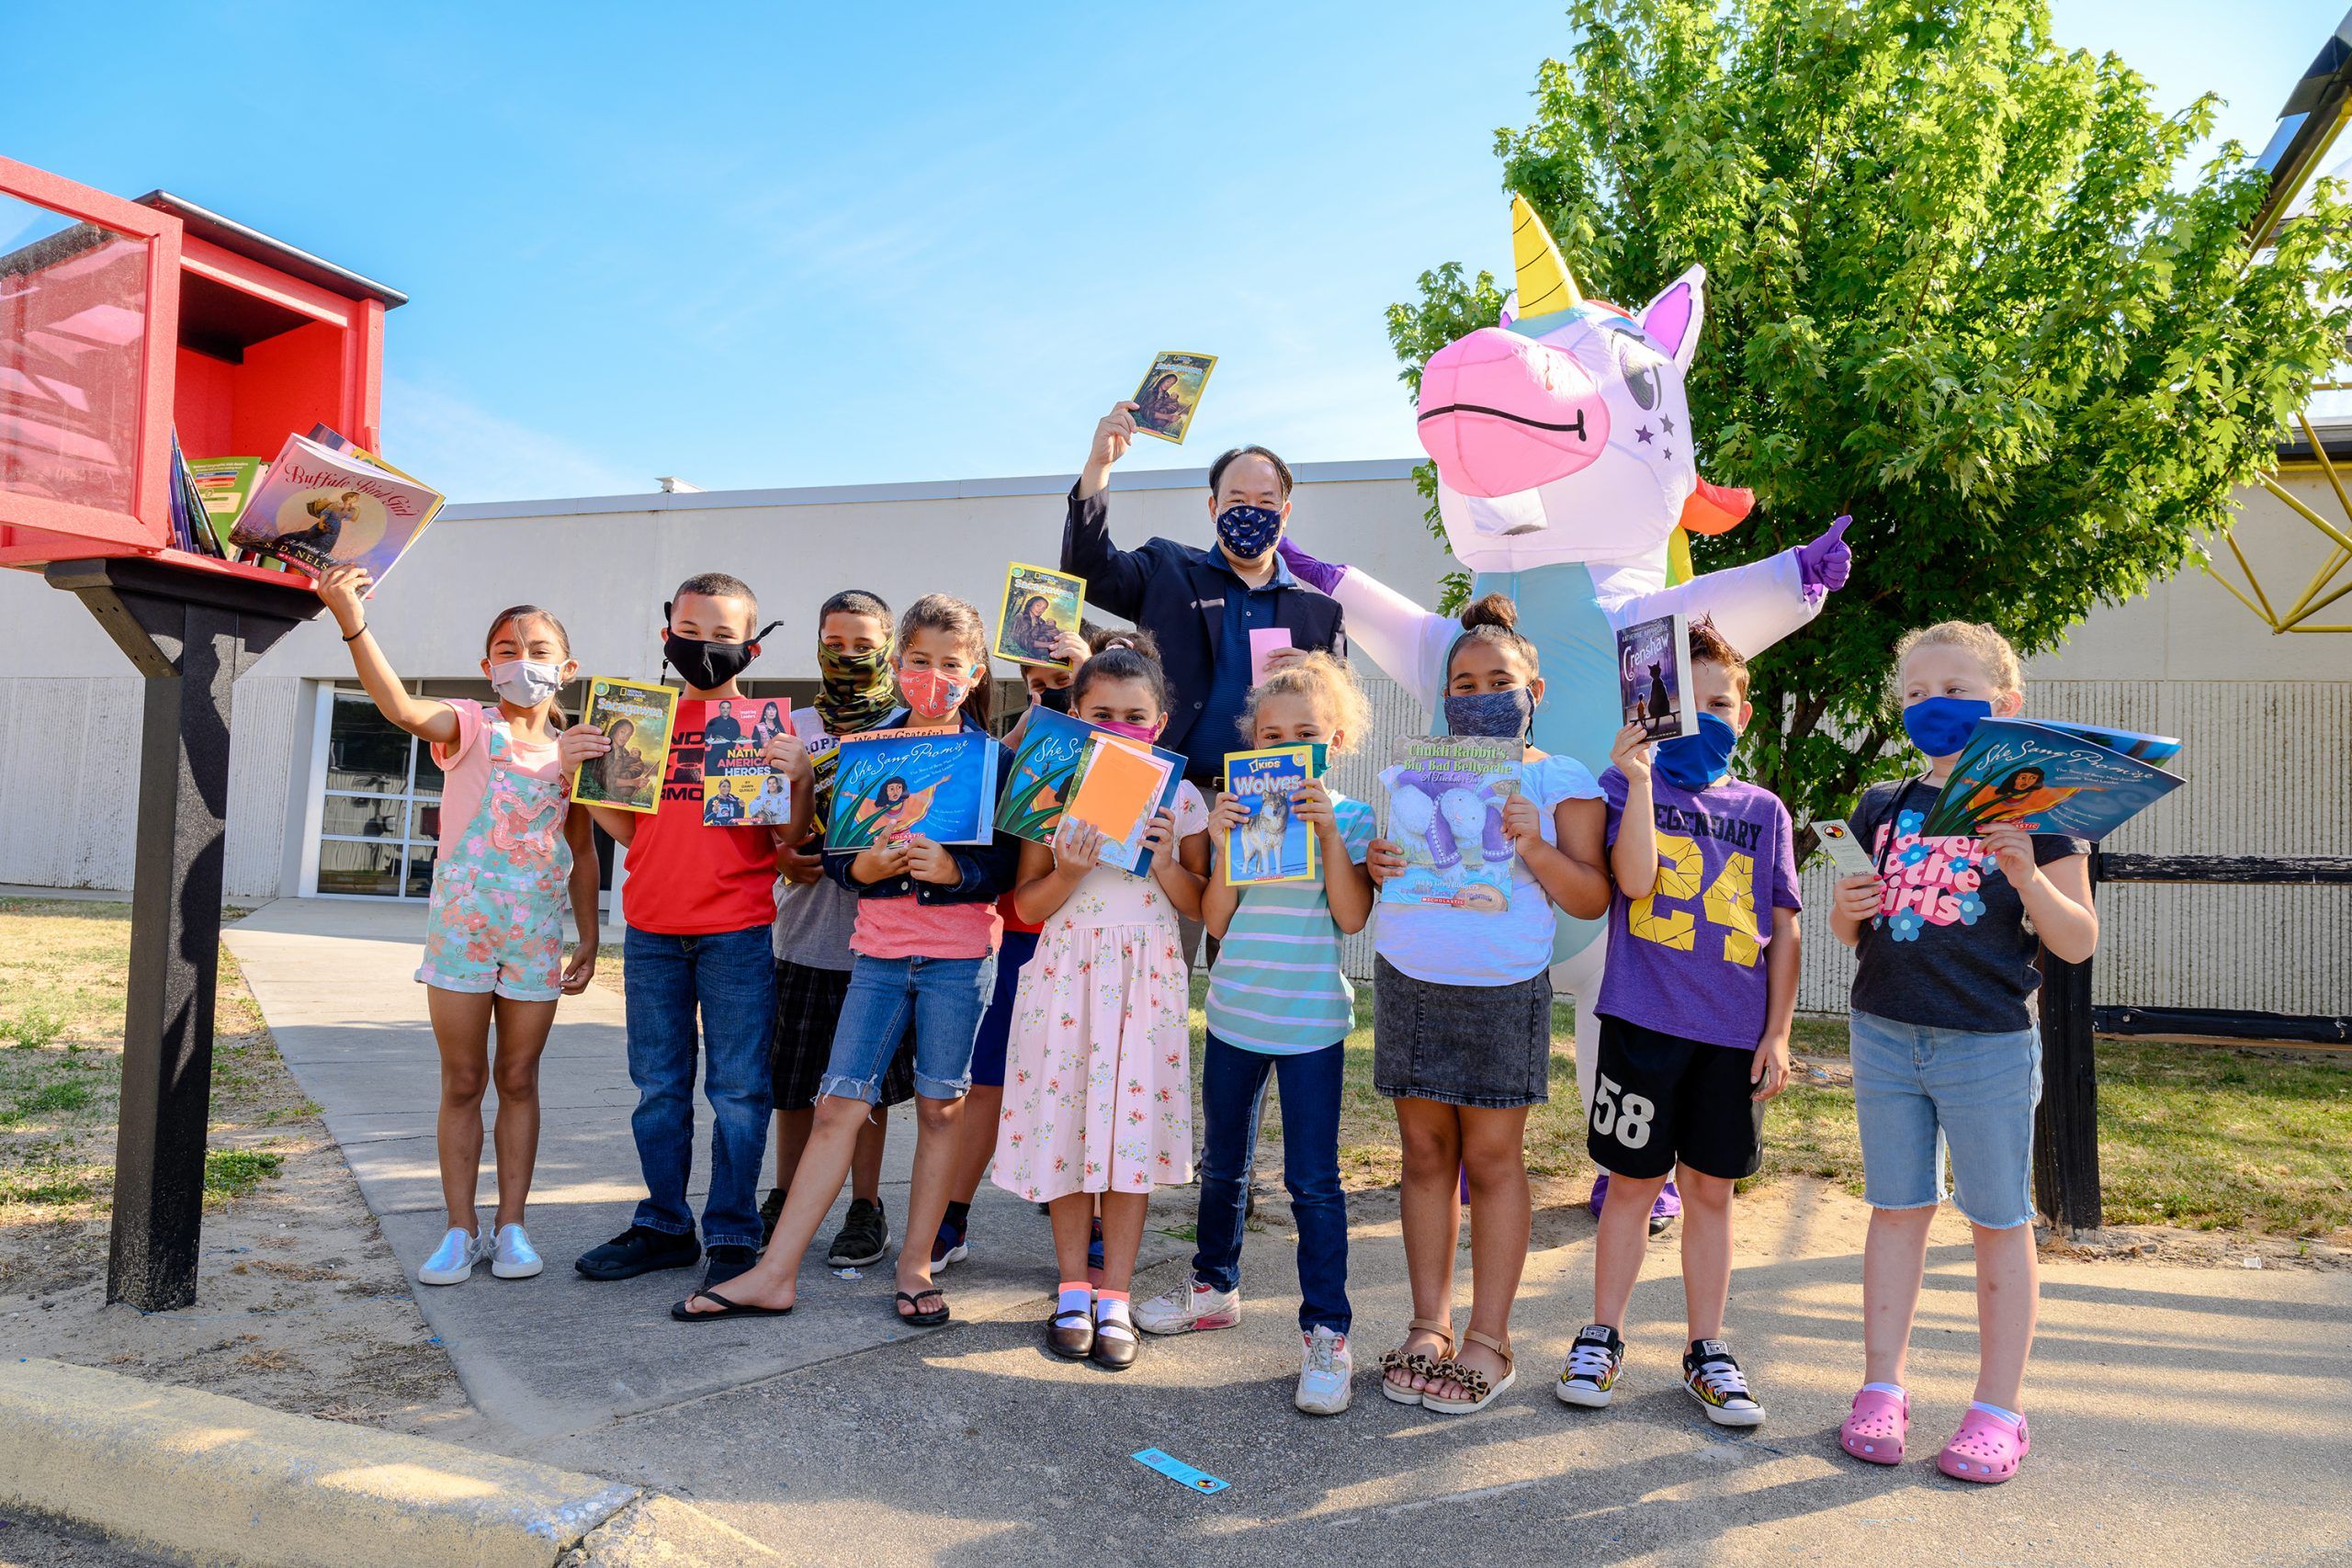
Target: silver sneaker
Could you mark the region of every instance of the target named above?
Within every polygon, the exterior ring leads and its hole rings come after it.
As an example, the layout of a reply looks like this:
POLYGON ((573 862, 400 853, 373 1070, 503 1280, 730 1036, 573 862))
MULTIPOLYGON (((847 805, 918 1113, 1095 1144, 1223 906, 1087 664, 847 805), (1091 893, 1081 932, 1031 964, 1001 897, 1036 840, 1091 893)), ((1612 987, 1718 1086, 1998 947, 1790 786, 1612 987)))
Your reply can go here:
POLYGON ((519 1224, 511 1224, 499 1229, 496 1234, 492 1268, 494 1276, 501 1279, 514 1280, 530 1278, 539 1274, 544 1267, 542 1258, 534 1247, 523 1225, 519 1224))
POLYGON ((484 1242, 478 1230, 471 1232, 452 1226, 445 1235, 438 1246, 418 1272, 419 1282, 425 1285, 445 1286, 463 1283, 469 1278, 475 1264, 487 1255, 484 1242))
POLYGON ((1136 1326, 1154 1335, 1172 1335, 1235 1326, 1239 1318, 1238 1291, 1220 1292, 1196 1280, 1188 1279, 1168 1292, 1135 1306, 1132 1314, 1136 1326))
POLYGON ((1346 1337, 1335 1333, 1326 1325, 1319 1325, 1308 1334, 1303 1334, 1303 1363, 1294 1402, 1295 1408, 1309 1415, 1330 1416, 1346 1411, 1351 1401, 1352 1361, 1346 1337))

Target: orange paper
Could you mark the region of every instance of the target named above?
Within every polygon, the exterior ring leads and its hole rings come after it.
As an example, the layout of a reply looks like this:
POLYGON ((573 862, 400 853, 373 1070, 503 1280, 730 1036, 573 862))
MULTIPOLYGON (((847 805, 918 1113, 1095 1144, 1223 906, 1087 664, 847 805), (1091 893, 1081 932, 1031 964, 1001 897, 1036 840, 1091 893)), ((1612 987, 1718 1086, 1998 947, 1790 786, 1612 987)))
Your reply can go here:
POLYGON ((1126 840, 1156 806, 1167 778, 1167 765, 1146 750, 1138 751, 1122 744, 1097 744, 1081 783, 1065 813, 1101 829, 1111 840, 1126 840))

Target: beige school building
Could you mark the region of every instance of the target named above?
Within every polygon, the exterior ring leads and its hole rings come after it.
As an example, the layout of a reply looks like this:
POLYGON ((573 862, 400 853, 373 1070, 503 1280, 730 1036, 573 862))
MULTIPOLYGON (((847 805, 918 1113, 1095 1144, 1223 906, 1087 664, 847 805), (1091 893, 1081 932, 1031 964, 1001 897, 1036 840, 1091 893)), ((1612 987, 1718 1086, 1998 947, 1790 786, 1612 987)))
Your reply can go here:
MULTIPOLYGON (((387 584, 370 616, 381 646, 417 691, 487 698, 478 666, 489 616, 518 599, 548 604, 566 621, 583 673, 660 679, 662 600, 684 576, 720 569, 749 580, 777 626, 745 683, 754 697, 806 702, 814 683, 815 607, 835 589, 864 586, 899 608, 925 592, 951 592, 992 611, 1007 560, 1056 561, 1069 475, 921 484, 630 495, 450 507, 387 584)), ((2031 662, 2028 711, 2181 736, 2187 786, 2130 825, 2105 848, 2182 854, 2352 855, 2352 634, 2278 636, 2194 568, 2129 604, 2097 611, 2061 651, 2031 662)), ((236 686, 225 888, 231 897, 425 898, 437 829, 438 777, 419 746, 384 722, 359 691, 331 622, 322 616, 277 644, 236 686)), ((131 880, 141 682, 80 603, 30 573, 0 573, 0 884, 124 890, 131 880)), ((2098 1003, 2352 1015, 2352 887, 2116 886, 2101 890, 2107 932, 2097 971, 2098 1003)), ((1306 547, 1427 596, 1450 562, 1426 530, 1407 460, 1301 465, 1292 529, 1306 547)), ((1114 538, 1210 538, 1203 472, 1119 473, 1111 513, 1114 538)), ((2297 592, 2328 554, 2323 536, 2265 491, 2247 491, 2236 536, 2266 584, 2297 592)), ((1336 775, 1343 791, 1372 796, 1372 758, 1426 722, 1397 687, 1365 667, 1380 733, 1336 775)), ((1842 1010, 1849 962, 1824 928, 1808 944, 1801 1006, 1842 1010)), ((2324 516, 2341 516, 2324 475, 2290 469, 2286 484, 2324 516)), ((605 845, 608 886, 626 880, 626 860, 605 845)), ((1807 871, 1808 901, 1824 904, 1825 871, 1807 871)), ((1351 966, 1368 973, 1368 947, 1357 941, 1351 966)))

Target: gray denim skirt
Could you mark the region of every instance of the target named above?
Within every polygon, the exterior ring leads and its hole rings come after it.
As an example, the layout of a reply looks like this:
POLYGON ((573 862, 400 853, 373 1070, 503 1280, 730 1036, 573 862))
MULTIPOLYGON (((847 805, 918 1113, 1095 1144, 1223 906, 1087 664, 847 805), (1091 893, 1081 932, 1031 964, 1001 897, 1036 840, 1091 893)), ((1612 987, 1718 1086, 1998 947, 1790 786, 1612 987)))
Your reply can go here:
POLYGON ((1499 986, 1452 986, 1418 980, 1375 958, 1374 1079, 1378 1092, 1391 1099, 1409 1097, 1461 1106, 1504 1109, 1544 1103, 1549 1098, 1552 986, 1547 969, 1522 982, 1499 986))

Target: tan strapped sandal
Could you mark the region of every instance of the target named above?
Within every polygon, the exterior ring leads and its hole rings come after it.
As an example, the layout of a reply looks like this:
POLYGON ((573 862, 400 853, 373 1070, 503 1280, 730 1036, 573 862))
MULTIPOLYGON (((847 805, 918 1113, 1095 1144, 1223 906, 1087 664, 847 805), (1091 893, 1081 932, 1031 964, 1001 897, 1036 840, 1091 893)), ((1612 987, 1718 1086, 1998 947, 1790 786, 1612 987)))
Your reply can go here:
POLYGON ((1466 1415, 1480 1411, 1508 1390, 1515 1380, 1514 1357, 1505 1343, 1473 1328, 1467 1330, 1463 1337, 1487 1347, 1502 1359, 1505 1370, 1502 1378, 1491 1383, 1486 1374, 1448 1357, 1428 1374, 1432 1382, 1451 1382, 1468 1393, 1468 1399, 1445 1399, 1425 1393, 1419 1400, 1425 1409, 1449 1415, 1466 1415))
POLYGON ((1421 1392, 1408 1385, 1400 1386, 1390 1379, 1389 1372, 1399 1370, 1425 1379, 1436 1377, 1438 1368, 1447 1363, 1455 1348, 1455 1337, 1449 1322, 1415 1316, 1409 1320, 1408 1332, 1422 1331, 1441 1336, 1445 1348, 1436 1359, 1424 1352, 1407 1352, 1401 1345, 1385 1355, 1379 1365, 1383 1394, 1396 1403, 1417 1405, 1422 1402, 1421 1392))

